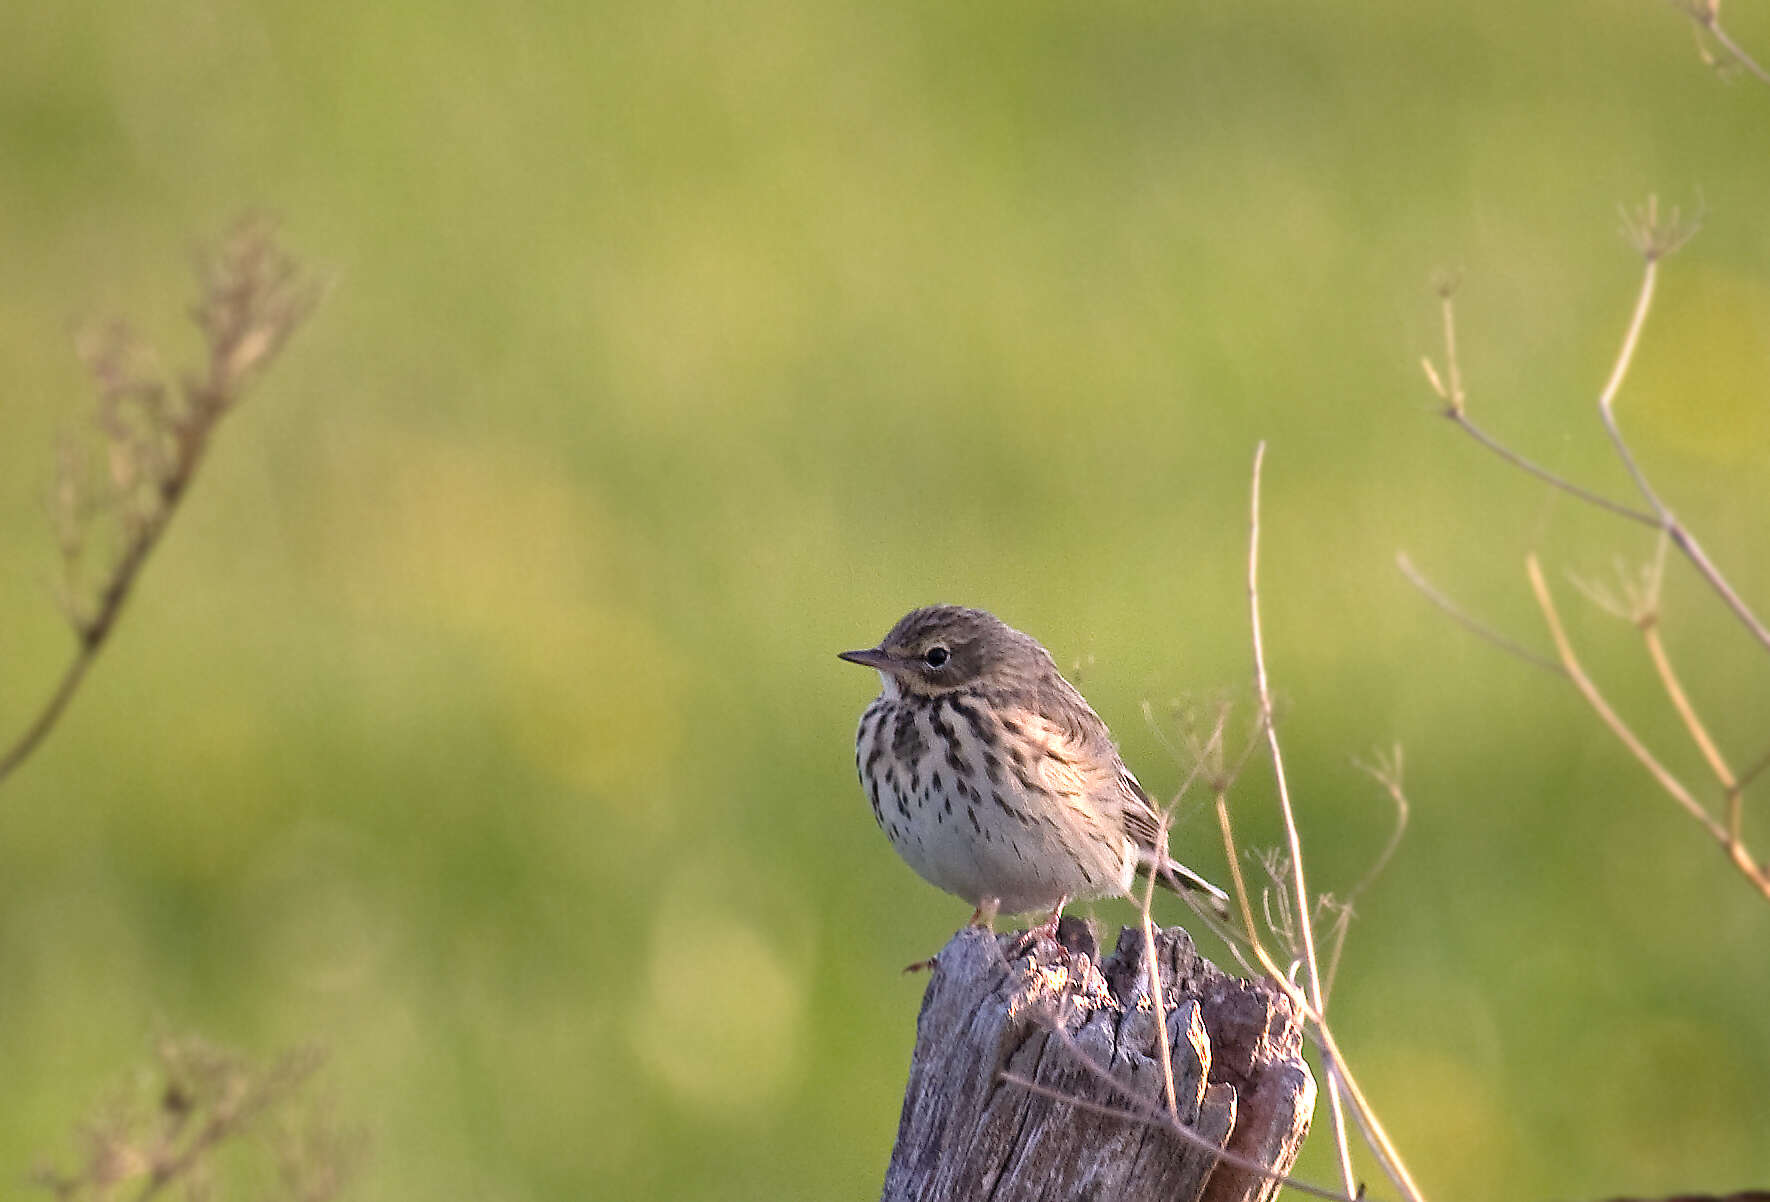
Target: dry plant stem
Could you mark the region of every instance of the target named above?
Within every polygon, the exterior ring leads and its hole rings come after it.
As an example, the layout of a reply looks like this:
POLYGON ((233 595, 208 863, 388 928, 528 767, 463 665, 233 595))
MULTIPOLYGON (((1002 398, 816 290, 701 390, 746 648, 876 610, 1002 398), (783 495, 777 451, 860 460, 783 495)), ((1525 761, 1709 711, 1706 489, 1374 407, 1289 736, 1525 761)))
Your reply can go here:
POLYGON ((146 561, 156 547, 208 445, 208 430, 178 442, 179 460, 174 470, 179 473, 162 488, 163 506, 129 545, 100 593, 98 610, 78 627, 79 646, 50 699, 15 743, 0 758, 1 783, 27 758, 54 727, 104 645, 146 561))
POLYGON ((1397 744, 1389 764, 1358 765, 1383 786, 1396 808, 1396 822, 1388 841, 1364 876, 1347 895, 1334 927, 1332 948, 1329 955, 1324 986, 1323 1007, 1331 998, 1353 912, 1352 905, 1382 873, 1398 848, 1406 830, 1411 808, 1401 784, 1402 752, 1397 744))
MULTIPOLYGON (((1250 895, 1240 863, 1240 858, 1229 818, 1226 793, 1220 789, 1216 794, 1215 803, 1230 868, 1235 895, 1242 916, 1246 938, 1259 963, 1275 982, 1320 1029, 1322 1025, 1320 1014, 1277 964, 1259 937, 1251 906, 1250 895)), ((1335 1128, 1337 1154, 1343 1176, 1350 1176, 1350 1149, 1345 1140, 1343 1125, 1335 1128)), ((1356 1182, 1349 1182, 1346 1189, 1355 1195, 1362 1192, 1356 1182)), ((1370 1139, 1369 1130, 1365 1128, 1368 1141, 1375 1147, 1375 1141, 1370 1139)), ((1409 1193, 1409 1198, 1417 1198, 1417 1194, 1409 1193)))
POLYGON ((228 1112, 211 1116, 200 1133, 176 1155, 153 1166, 144 1185, 136 1196, 138 1202, 144 1202, 187 1175, 197 1163, 215 1147, 233 1135, 238 1128, 253 1115, 228 1112))
POLYGON ((1657 524, 1653 515, 1610 500, 1572 482, 1512 450, 1477 426, 1468 416, 1457 348, 1453 298, 1449 290, 1440 295, 1448 386, 1443 382, 1429 359, 1422 360, 1422 365, 1434 390, 1447 404, 1442 414, 1483 446, 1504 460, 1551 485, 1593 505, 1630 520, 1650 525, 1657 524))
MULTIPOLYGON (((1180 1123, 1177 1101, 1177 1093, 1171 1064, 1172 1050, 1166 1028, 1166 1022, 1162 1007, 1163 992, 1152 920, 1153 896, 1157 873, 1151 872, 1147 878, 1140 906, 1140 924, 1148 968, 1149 986, 1161 1064, 1165 1103, 1174 1123, 1180 1123)), ((1164 811, 1158 821, 1157 848, 1167 848, 1168 816, 1164 811)))
POLYGON ((1723 844, 1727 841, 1726 831, 1690 793, 1682 783, 1657 761, 1610 706, 1583 669, 1566 634, 1537 558, 1532 554, 1526 561, 1527 573, 1535 596, 1559 653, 1575 686, 1604 723, 1685 811, 1723 844))
POLYGON ((1724 791, 1728 806, 1727 828, 1730 840, 1736 844, 1740 838, 1742 788, 1686 695, 1664 648, 1657 621, 1649 621, 1642 624, 1641 630, 1647 649, 1669 698, 1724 791))
MULTIPOLYGON (((177 1191, 196 1199, 214 1192, 209 1179, 225 1145, 240 1146, 251 1136, 274 1143, 277 1136, 266 1131, 277 1111, 283 1110, 319 1069, 323 1058, 313 1049, 297 1050, 259 1072, 195 1039, 163 1039, 158 1054, 163 1082, 136 1102, 106 1107, 81 1126, 88 1149, 83 1168, 69 1175, 45 1168, 33 1180, 62 1200, 132 1198, 140 1202, 177 1191)), ((284 1181, 292 1186, 289 1194, 318 1202, 336 1195, 347 1170, 341 1162, 304 1157, 283 1163, 284 1181), (292 1173, 303 1174, 315 1172, 296 1192, 292 1173)))
MULTIPOLYGON (((1310 918, 1299 832, 1295 823, 1279 744, 1276 737, 1264 655, 1258 600, 1258 555, 1260 479, 1266 443, 1257 445, 1252 472, 1248 581, 1252 618, 1252 640, 1261 723, 1274 766, 1281 811, 1287 835, 1311 1005, 1318 1014, 1322 1011, 1321 979, 1310 918)), ((1332 1124, 1345 1192, 1356 1193, 1357 1186, 1349 1151, 1339 1093, 1337 1067, 1332 1057, 1324 1057, 1332 1124)))
POLYGON ((1308 999, 1277 964, 1258 936, 1245 877, 1240 866, 1240 857, 1229 817, 1226 794, 1219 790, 1216 796, 1216 807, 1235 894, 1243 920, 1246 937, 1256 958, 1278 987, 1285 992, 1315 1026, 1317 1045, 1338 1064, 1342 1083, 1353 1101, 1352 1111, 1368 1144, 1376 1154, 1386 1173, 1410 1202, 1424 1202, 1424 1197, 1414 1182, 1340 1052, 1329 1028, 1320 1013, 1311 1006, 1308 999))
POLYGON ((0 758, 1 783, 31 754, 59 720, 109 636, 143 568, 171 520, 206 452, 218 412, 188 421, 176 443, 177 456, 168 478, 160 487, 162 505, 129 544, 100 592, 97 610, 78 624, 79 646, 50 699, 19 738, 0 758))
POLYGON ((78 689, 99 648, 99 644, 84 642, 66 669, 54 692, 29 725, 0 758, 0 782, 4 781, 36 748, 52 729, 78 689))
POLYGON ((1739 775, 1736 785, 1736 790, 1742 791, 1746 788, 1761 774, 1767 769, 1770 769, 1770 751, 1763 755, 1749 768, 1739 775))
POLYGON ((1728 33, 1717 19, 1710 22, 1707 26, 1708 31, 1722 48, 1739 64, 1764 84, 1770 85, 1770 71, 1744 50, 1728 33))
POLYGON ((1755 862, 1740 842, 1696 800, 1685 785, 1659 762, 1610 706, 1581 666, 1563 627, 1559 615, 1535 555, 1527 558, 1527 573, 1538 603, 1564 665, 1576 687, 1599 718, 1677 804, 1715 839, 1734 866, 1766 899, 1770 899, 1770 872, 1755 862))
POLYGON ((1655 254, 1648 254, 1634 308, 1611 372, 1598 399, 1601 420, 1618 454, 1638 489, 1662 521, 1665 515, 1664 508, 1642 473, 1616 427, 1613 410, 1615 398, 1628 372, 1655 293, 1659 260, 1655 254))
POLYGON ((1557 675, 1566 676, 1565 669, 1558 663, 1535 654, 1462 610, 1417 570, 1405 552, 1397 554, 1397 567, 1413 586, 1434 605, 1471 633, 1519 659, 1557 675))
POLYGON ((106 572, 90 614, 70 605, 70 617, 79 645, 51 695, 18 738, 0 754, 0 783, 32 754, 58 722, 109 637, 145 565, 172 520, 203 461, 218 423, 241 401, 255 373, 271 361, 318 300, 318 290, 302 278, 276 245, 273 227, 263 221, 242 221, 201 274, 202 293, 190 314, 208 342, 206 369, 183 380, 181 408, 159 410, 154 436, 166 440, 165 455, 134 466, 151 470, 152 508, 127 526, 122 550, 106 572))
POLYGON ((1770 85, 1770 71, 1752 57, 1736 42, 1722 25, 1719 18, 1719 0, 1691 0, 1690 3, 1680 5, 1698 26, 1706 31, 1735 62, 1761 82, 1770 85))
POLYGON ((1400 744, 1392 749, 1389 763, 1376 766, 1357 764, 1381 785, 1390 798, 1396 810, 1396 821, 1388 841, 1366 873, 1347 895, 1345 900, 1348 905, 1363 894, 1383 872, 1399 847, 1409 821, 1411 806, 1401 785, 1403 760, 1400 744))
POLYGON ((1244 925, 1245 936, 1260 965, 1290 997, 1304 1006, 1312 1020, 1315 1016, 1313 1009, 1308 1008, 1307 1000, 1289 979, 1285 971, 1278 966, 1258 936, 1248 891, 1240 862, 1239 851, 1234 838, 1228 811, 1226 794, 1220 790, 1216 794, 1215 803, 1230 868, 1232 883, 1244 925))
MULTIPOLYGON (((1291 856, 1296 905, 1301 924, 1305 959, 1310 976, 1309 996, 1298 998, 1317 1027, 1329 1083, 1330 1109, 1338 1128, 1343 1121, 1337 1093, 1343 1088, 1353 1101, 1352 1109, 1368 1142, 1390 1178, 1410 1202, 1424 1202, 1424 1197, 1344 1060, 1322 1010, 1319 967, 1315 955, 1302 858, 1301 841, 1290 800, 1281 751, 1274 728, 1270 689, 1265 663, 1258 586, 1259 508, 1261 472, 1266 444, 1258 444, 1252 468, 1248 581, 1251 626, 1261 720, 1274 764, 1276 782, 1291 856)), ((1245 896, 1245 884, 1238 869, 1235 875, 1249 934, 1262 961, 1270 964, 1271 957, 1260 948, 1245 896)), ((1357 1192, 1342 1133, 1338 1135, 1341 1152, 1341 1166, 1349 1194, 1357 1192)), ((1223 811, 1224 831, 1229 834, 1226 807, 1223 811)), ((1232 838, 1229 851, 1233 863, 1234 851, 1232 838)))
POLYGON ((1650 246, 1647 253, 1642 282, 1633 314, 1611 374, 1599 399, 1601 420, 1622 462, 1656 516, 1656 523, 1760 643, 1770 649, 1770 630, 1756 616, 1709 559, 1695 537, 1686 530, 1651 487, 1622 436, 1614 418, 1615 397, 1628 370, 1655 291, 1659 261, 1663 252, 1650 246))
POLYGON ((1462 411, 1447 411, 1444 415, 1482 445, 1511 464, 1551 485, 1592 505, 1629 520, 1648 525, 1657 524, 1653 515, 1614 501, 1574 483, 1508 448, 1476 425, 1462 411))
POLYGON ((1344 944, 1349 932, 1352 911, 1349 907, 1341 911, 1333 927, 1332 938, 1324 984, 1324 1003, 1332 997, 1337 974, 1337 970, 1343 956, 1344 944))
POLYGON ((1507 462, 1594 506, 1621 517, 1658 528, 1671 541, 1760 644, 1770 649, 1770 632, 1708 557, 1701 545, 1657 496, 1633 457, 1614 420, 1614 400, 1629 369, 1654 296, 1659 260, 1679 247, 1688 235, 1675 228, 1658 226, 1657 210, 1650 205, 1634 235, 1646 261, 1642 281, 1624 338, 1598 402, 1601 420, 1627 471, 1651 509, 1644 511, 1614 502, 1562 478, 1514 452, 1475 426, 1468 417, 1456 357, 1453 305, 1448 295, 1443 300, 1448 388, 1428 359, 1424 365, 1430 384, 1446 403, 1445 416, 1507 462))

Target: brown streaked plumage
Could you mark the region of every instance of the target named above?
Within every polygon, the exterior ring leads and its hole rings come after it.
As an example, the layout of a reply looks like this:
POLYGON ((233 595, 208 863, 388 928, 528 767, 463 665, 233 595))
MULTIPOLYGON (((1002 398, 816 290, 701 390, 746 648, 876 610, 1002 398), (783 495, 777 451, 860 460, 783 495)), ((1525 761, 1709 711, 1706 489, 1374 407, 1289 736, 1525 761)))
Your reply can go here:
POLYGON ((878 670, 883 690, 863 714, 857 736, 856 766, 876 819, 900 855, 925 879, 977 906, 972 920, 988 923, 996 912, 1050 911, 1049 928, 1069 900, 1127 894, 1138 872, 1154 872, 1164 885, 1203 894, 1220 913, 1227 913, 1223 892, 1168 856, 1155 807, 1121 758, 1106 726, 1037 641, 983 610, 932 605, 910 612, 874 648, 841 653, 840 658, 878 670))

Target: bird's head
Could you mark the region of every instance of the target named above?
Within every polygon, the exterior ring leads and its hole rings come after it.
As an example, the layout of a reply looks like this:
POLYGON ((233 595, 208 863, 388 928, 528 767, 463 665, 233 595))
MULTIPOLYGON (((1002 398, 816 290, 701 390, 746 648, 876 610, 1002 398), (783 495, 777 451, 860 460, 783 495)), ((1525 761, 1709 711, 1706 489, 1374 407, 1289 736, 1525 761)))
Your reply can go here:
POLYGON ((1051 670, 1050 657, 1037 642, 984 610, 941 605, 915 609, 901 619, 875 648, 840 653, 838 658, 879 670, 889 689, 893 683, 903 692, 923 696, 935 696, 975 686, 1009 686, 1051 670))

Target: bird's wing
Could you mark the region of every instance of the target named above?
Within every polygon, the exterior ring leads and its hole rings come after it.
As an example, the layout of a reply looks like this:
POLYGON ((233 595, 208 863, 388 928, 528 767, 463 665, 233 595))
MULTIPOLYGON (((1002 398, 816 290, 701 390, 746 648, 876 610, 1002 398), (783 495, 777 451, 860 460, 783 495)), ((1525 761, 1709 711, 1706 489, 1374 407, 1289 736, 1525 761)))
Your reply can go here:
POLYGON ((1123 808, 1123 817, 1126 833, 1139 849, 1161 852, 1165 858, 1166 853, 1159 815, 1151 799, 1130 770, 1120 762, 1119 767, 1120 777, 1126 797, 1123 808))
POLYGON ((1041 691, 1035 729, 1027 732, 1043 742, 1045 780, 1058 791, 1085 805, 1096 818, 1116 822, 1137 850, 1138 871, 1154 874, 1159 882, 1177 891, 1186 890, 1202 893, 1220 917, 1228 917, 1227 894, 1170 857, 1157 808, 1130 769, 1122 762, 1106 725, 1068 682, 1059 677, 1057 684, 1041 691))
POLYGON ((1057 676, 1055 683, 1041 691, 1038 708, 1050 746, 1048 753, 1083 770, 1089 799, 1115 812, 1128 836, 1140 850, 1156 851, 1161 830, 1159 816, 1152 801, 1133 773, 1123 763, 1107 726, 1069 682, 1057 676))

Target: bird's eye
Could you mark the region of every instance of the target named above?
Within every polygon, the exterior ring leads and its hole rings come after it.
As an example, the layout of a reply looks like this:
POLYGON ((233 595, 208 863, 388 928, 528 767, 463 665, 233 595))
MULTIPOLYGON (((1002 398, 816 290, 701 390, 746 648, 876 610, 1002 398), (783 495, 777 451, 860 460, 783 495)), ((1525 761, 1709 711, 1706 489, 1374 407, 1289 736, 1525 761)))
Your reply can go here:
POLYGON ((929 649, 924 656, 925 661, 929 667, 937 669, 946 664, 949 658, 949 651, 944 646, 936 646, 929 649))

